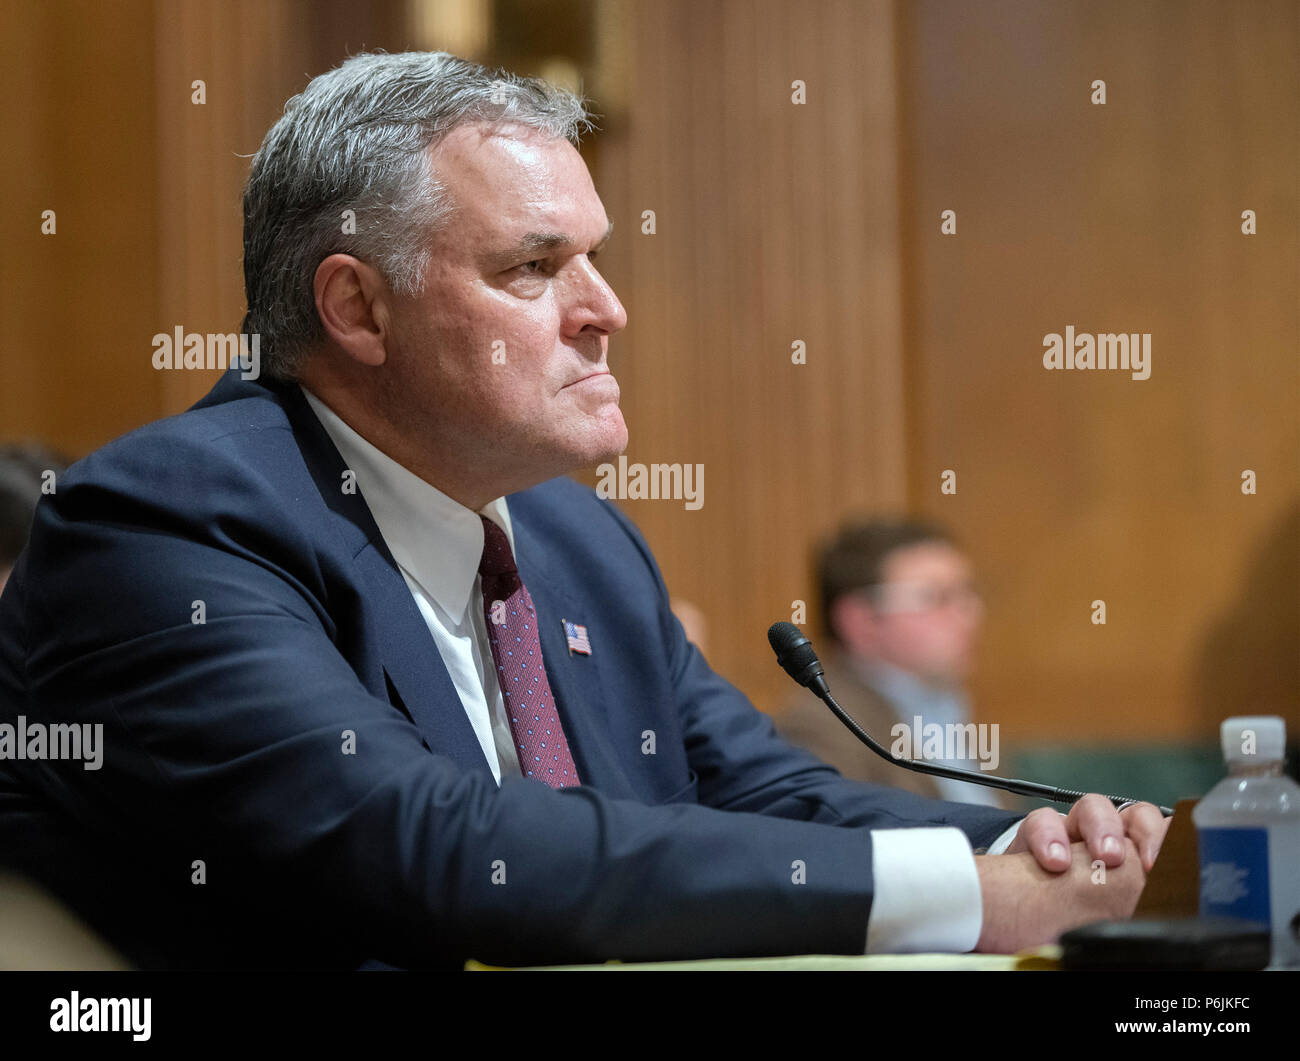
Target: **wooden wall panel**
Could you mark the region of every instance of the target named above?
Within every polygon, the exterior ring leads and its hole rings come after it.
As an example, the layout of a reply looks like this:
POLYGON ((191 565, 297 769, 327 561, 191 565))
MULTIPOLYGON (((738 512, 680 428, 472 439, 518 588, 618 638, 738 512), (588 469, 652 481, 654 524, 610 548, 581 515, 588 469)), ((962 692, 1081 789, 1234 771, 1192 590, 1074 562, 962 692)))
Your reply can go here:
MULTIPOLYGON (((207 0, 156 0, 156 31, 159 176, 158 186, 160 314, 159 333, 181 325, 194 332, 239 332, 245 306, 242 267, 242 190, 254 152, 283 110, 284 103, 314 77, 365 45, 393 47, 394 38, 375 26, 388 24, 379 16, 399 9, 396 3, 380 3, 355 13, 350 24, 336 0, 232 0, 218 5, 207 0), (194 105, 191 86, 197 78, 206 82, 206 104, 194 105)), ((179 412, 203 396, 213 386, 219 371, 163 372, 165 412, 179 412)))
POLYGON ((764 634, 771 621, 790 618, 793 599, 812 600, 806 557, 808 543, 853 508, 901 507, 905 496, 892 9, 887 3, 670 2, 630 4, 625 26, 627 120, 612 122, 594 143, 600 194, 617 227, 603 270, 628 309, 629 327, 611 341, 611 364, 622 386, 631 462, 703 464, 704 506, 688 512, 681 501, 630 500, 619 502, 648 536, 672 592, 700 606, 708 622, 709 660, 765 707, 779 704, 795 690, 776 666, 764 634), (807 365, 791 364, 791 342, 807 343, 807 365), (657 232, 642 235, 642 211, 655 210, 657 232), (795 79, 807 84, 807 104, 790 102, 795 79))
POLYGON ((958 528, 993 591, 976 697, 981 716, 1027 738, 1148 740, 1214 736, 1222 716, 1248 712, 1283 713, 1300 730, 1300 321, 1297 317, 1300 9, 1291 3, 1040 3, 1006 0, 978 5, 926 0, 901 6, 907 355, 912 367, 909 478, 913 506, 958 528), (1114 372, 1049 372, 1042 367, 1043 337, 1073 324, 1081 332, 1152 332, 1152 377, 1138 382, 1114 372), (958 495, 940 496, 938 475, 945 467, 958 470, 958 495), (958 235, 940 235, 940 210, 958 211, 958 235), (1090 623, 1092 600, 1107 601, 1107 625, 1090 623), (1242 470, 1258 474, 1258 495, 1242 496, 1242 470), (1241 234, 1244 209, 1257 211, 1258 235, 1241 234), (1090 84, 1106 80, 1107 104, 1090 104, 1090 84))
POLYGON ((5 98, 23 101, 6 124, 7 150, 23 163, 3 170, 4 232, 10 253, 0 296, 8 325, 0 362, 0 438, 39 438, 76 457, 147 421, 181 411, 209 390, 218 372, 155 371, 151 336, 178 326, 197 332, 238 331, 243 313, 241 192, 250 157, 289 96, 353 49, 402 46, 406 8, 397 0, 376 3, 350 17, 339 0, 127 0, 110 8, 91 0, 20 0, 3 20, 5 98), (40 210, 57 210, 57 235, 40 235, 40 210), (205 81, 206 103, 192 102, 194 80, 205 81))
POLYGON ((146 370, 156 305, 152 8, 137 0, 116 4, 109 19, 101 3, 17 0, 4 10, 0 82, 6 102, 5 137, 6 164, 0 168, 0 214, 5 253, 0 313, 5 323, 0 348, 0 439, 36 439, 76 456, 158 415, 158 380, 146 370), (42 210, 55 210, 56 234, 42 235, 42 210))

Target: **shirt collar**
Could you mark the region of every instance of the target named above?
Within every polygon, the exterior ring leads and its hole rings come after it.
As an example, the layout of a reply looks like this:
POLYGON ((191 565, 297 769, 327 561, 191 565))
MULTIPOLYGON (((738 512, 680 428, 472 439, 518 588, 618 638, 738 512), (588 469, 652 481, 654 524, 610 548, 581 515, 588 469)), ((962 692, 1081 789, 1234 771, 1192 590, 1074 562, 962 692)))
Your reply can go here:
POLYGON ((458 624, 463 621, 477 575, 484 544, 484 531, 479 515, 487 516, 505 532, 513 554, 516 546, 505 497, 496 498, 476 513, 446 495, 375 447, 304 386, 300 389, 356 479, 356 483, 384 539, 401 569, 458 624))
POLYGON ((899 716, 909 720, 915 714, 940 722, 961 720, 969 715, 969 704, 964 690, 937 687, 927 683, 912 673, 884 661, 850 656, 850 663, 861 679, 889 702, 899 716))

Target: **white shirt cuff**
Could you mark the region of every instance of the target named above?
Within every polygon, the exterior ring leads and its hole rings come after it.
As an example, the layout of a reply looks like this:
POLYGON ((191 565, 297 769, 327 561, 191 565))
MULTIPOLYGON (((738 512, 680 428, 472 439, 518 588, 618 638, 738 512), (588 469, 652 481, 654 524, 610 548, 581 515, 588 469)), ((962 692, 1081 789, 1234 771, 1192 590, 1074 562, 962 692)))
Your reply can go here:
POLYGON ((955 827, 907 828, 871 831, 874 894, 868 917, 866 953, 914 953, 937 952, 964 953, 975 949, 982 927, 982 899, 974 858, 967 836, 955 827))

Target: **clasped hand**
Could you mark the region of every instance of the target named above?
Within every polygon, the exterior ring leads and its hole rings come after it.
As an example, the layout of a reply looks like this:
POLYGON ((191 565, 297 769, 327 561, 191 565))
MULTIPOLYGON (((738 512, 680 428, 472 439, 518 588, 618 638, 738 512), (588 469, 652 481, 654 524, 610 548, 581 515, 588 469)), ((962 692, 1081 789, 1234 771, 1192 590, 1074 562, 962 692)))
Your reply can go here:
POLYGON ((1104 796, 1089 793, 1075 803, 1067 815, 1046 807, 1027 814, 1005 854, 976 857, 983 904, 982 929, 976 951, 1008 953, 1050 942, 1069 929, 1094 921, 1131 917, 1170 824, 1151 803, 1134 803, 1120 811, 1104 796))

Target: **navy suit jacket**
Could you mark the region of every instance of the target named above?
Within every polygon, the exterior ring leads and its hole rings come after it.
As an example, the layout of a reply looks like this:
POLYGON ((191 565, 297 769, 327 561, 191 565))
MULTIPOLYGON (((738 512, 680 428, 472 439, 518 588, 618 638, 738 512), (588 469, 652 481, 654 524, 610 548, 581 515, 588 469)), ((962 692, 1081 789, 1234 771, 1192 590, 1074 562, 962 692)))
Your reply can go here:
POLYGON ((1016 820, 1009 814, 854 782, 777 736, 770 720, 708 666, 675 619, 657 565, 637 528, 612 504, 565 477, 509 496, 519 570, 537 608, 545 666, 583 785, 557 792, 534 780, 509 778, 498 788, 430 633, 360 494, 343 491, 343 460, 295 385, 241 380, 233 370, 195 408, 122 437, 73 465, 39 507, 31 541, 0 600, 0 722, 103 724, 103 768, 68 761, 0 760, 0 859, 45 884, 137 963, 149 967, 453 967, 468 957, 509 964, 863 951, 872 892, 871 828, 955 825, 980 849, 1016 820), (592 655, 569 654, 561 619, 587 626, 592 655))

